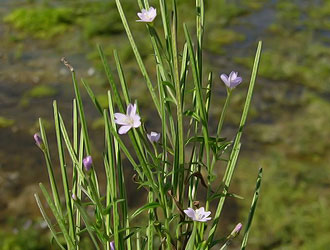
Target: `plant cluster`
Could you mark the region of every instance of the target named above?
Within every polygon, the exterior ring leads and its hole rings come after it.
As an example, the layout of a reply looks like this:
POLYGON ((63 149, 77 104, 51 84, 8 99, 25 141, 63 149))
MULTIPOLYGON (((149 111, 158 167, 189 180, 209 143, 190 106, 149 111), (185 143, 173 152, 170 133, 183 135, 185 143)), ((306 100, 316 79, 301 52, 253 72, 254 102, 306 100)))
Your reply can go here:
MULTIPOLYGON (((219 117, 216 134, 212 136, 209 124, 209 113, 214 86, 212 72, 203 77, 203 41, 205 26, 204 0, 196 0, 196 39, 192 39, 191 33, 186 25, 179 27, 176 0, 168 1, 160 0, 158 8, 150 7, 148 1, 137 0, 141 10, 138 14, 138 22, 144 23, 149 34, 155 59, 156 78, 153 82, 143 62, 123 10, 120 0, 115 0, 125 31, 150 94, 161 125, 157 130, 149 133, 145 123, 143 110, 139 110, 138 101, 132 101, 118 53, 114 50, 114 57, 119 83, 118 85, 101 48, 97 47, 110 85, 108 93, 108 108, 103 110, 86 79, 81 81, 97 110, 104 119, 104 136, 105 148, 102 155, 106 182, 105 188, 100 185, 96 166, 93 161, 93 157, 98 152, 92 152, 84 108, 74 68, 64 57, 62 61, 72 74, 75 97, 73 104, 72 139, 69 134, 56 102, 53 103, 56 136, 64 195, 64 203, 60 197, 59 188, 54 175, 54 168, 43 123, 40 118, 40 133, 35 133, 34 140, 44 154, 50 182, 51 193, 40 183, 40 188, 57 224, 52 223, 38 195, 35 197, 42 214, 55 240, 61 249, 79 249, 83 238, 88 234, 95 249, 210 249, 215 246, 224 250, 243 228, 239 222, 232 232, 222 239, 216 239, 216 232, 225 201, 228 196, 239 197, 229 192, 229 188, 234 172, 241 146, 241 137, 245 125, 255 83, 261 50, 261 41, 258 46, 246 99, 237 134, 232 141, 220 136, 232 94, 243 80, 235 71, 220 76, 227 90, 227 98, 219 117), (133 181, 147 192, 147 203, 130 214, 128 207, 124 157, 128 160, 135 170, 133 181), (215 173, 215 167, 220 160, 227 165, 221 182, 215 173), (145 221, 136 226, 133 220, 139 216, 143 216, 144 212, 148 213, 145 221), (185 42, 179 52, 178 34, 184 34, 185 42), (155 18, 162 18, 162 33, 154 24, 155 18), (198 195, 200 189, 206 189, 205 196, 201 199, 198 195), (122 138, 127 134, 131 146, 122 138), (72 165, 72 176, 67 169, 72 165)), ((241 248, 245 249, 253 216, 258 198, 262 172, 260 169, 249 216, 246 224, 241 248)))

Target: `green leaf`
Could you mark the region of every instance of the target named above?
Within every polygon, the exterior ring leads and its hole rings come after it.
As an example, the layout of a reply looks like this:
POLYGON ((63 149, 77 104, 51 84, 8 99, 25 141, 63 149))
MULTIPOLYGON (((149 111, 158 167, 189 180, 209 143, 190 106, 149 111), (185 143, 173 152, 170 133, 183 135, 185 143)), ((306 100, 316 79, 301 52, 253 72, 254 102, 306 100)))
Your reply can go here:
MULTIPOLYGON (((205 143, 205 141, 204 137, 200 136, 195 136, 190 138, 186 141, 185 145, 189 144, 190 143, 197 142, 201 143, 205 143)), ((210 144, 216 144, 222 142, 226 140, 226 138, 220 138, 212 137, 208 137, 208 140, 210 144)))
POLYGON ((165 81, 162 82, 163 85, 168 87, 175 92, 175 88, 172 83, 165 81))
POLYGON ((193 230, 190 236, 187 244, 185 248, 185 250, 192 250, 194 249, 195 241, 197 230, 197 222, 194 222, 194 225, 193 230))
POLYGON ((58 233, 57 233, 55 229, 51 223, 51 221, 47 215, 41 202, 37 194, 34 194, 37 204, 44 219, 51 232, 53 237, 57 243, 60 247, 61 249, 65 250, 65 249, 62 245, 60 240, 57 236, 58 233))
POLYGON ((64 219, 58 212, 53 201, 52 200, 46 189, 42 183, 39 184, 39 185, 46 200, 53 214, 56 219, 61 231, 62 231, 64 237, 70 249, 74 249, 75 247, 72 239, 69 234, 67 230, 65 221, 64 219))
MULTIPOLYGON (((84 206, 83 208, 79 202, 74 202, 74 204, 77 208, 78 209, 85 224, 87 230, 90 236, 95 247, 95 249, 100 250, 100 249, 96 240, 94 236, 94 232, 98 229, 92 225, 91 222, 91 221, 87 213, 84 208, 84 206)), ((101 233, 97 234, 100 235, 100 234, 101 233)))
POLYGON ((249 235, 249 233, 251 228, 252 222, 256 208, 259 196, 260 189, 261 185, 262 177, 262 168, 260 168, 258 174, 254 195, 252 201, 250 210, 249 214, 245 228, 243 240, 241 247, 241 250, 245 250, 246 248, 247 243, 249 235))
POLYGON ((149 203, 136 210, 131 216, 131 219, 135 217, 144 211, 147 210, 159 207, 161 207, 161 205, 157 202, 153 202, 149 203))

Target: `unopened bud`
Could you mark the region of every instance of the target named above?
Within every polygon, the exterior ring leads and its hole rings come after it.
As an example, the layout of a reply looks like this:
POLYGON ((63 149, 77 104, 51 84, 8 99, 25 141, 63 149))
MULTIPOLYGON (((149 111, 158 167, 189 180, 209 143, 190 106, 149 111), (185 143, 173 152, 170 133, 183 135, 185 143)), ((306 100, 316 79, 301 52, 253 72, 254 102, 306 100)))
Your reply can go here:
POLYGON ((92 158, 91 156, 87 156, 87 157, 83 159, 83 164, 86 171, 89 172, 91 168, 93 163, 92 158))
POLYGON ((115 250, 115 243, 116 242, 112 241, 110 243, 110 248, 111 250, 115 250))
POLYGON ((72 194, 72 199, 75 201, 77 201, 77 197, 75 193, 72 194))
POLYGON ((231 233, 232 238, 233 237, 236 237, 240 232, 242 228, 242 224, 240 223, 239 222, 231 233))
POLYGON ((43 149, 44 145, 43 141, 39 133, 35 133, 34 135, 34 139, 36 144, 39 148, 43 149))

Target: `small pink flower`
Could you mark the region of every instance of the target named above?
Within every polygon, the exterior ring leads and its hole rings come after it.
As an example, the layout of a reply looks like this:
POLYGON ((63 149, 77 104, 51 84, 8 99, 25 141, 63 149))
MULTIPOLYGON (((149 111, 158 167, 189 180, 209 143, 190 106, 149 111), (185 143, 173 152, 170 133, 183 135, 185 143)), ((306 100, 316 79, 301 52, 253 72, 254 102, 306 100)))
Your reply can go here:
POLYGON ((184 210, 185 214, 190 218, 195 221, 204 222, 211 220, 211 217, 209 217, 211 213, 210 211, 205 211, 204 207, 202 207, 195 210, 191 208, 189 208, 186 210, 184 210))
POLYGON ((242 81, 242 77, 239 77, 237 72, 232 71, 228 76, 225 74, 221 74, 221 76, 220 77, 225 84, 228 88, 232 89, 239 85, 242 81))
POLYGON ((137 14, 140 19, 141 20, 137 20, 137 22, 149 22, 147 23, 153 22, 153 21, 157 15, 156 9, 152 7, 151 6, 148 10, 144 9, 140 10, 142 11, 138 13, 137 14))
POLYGON ((151 134, 147 134, 147 136, 149 140, 151 143, 156 142, 158 142, 160 138, 160 133, 154 132, 149 133, 151 134))
POLYGON ((89 172, 91 168, 93 163, 92 158, 91 156, 88 156, 83 159, 83 164, 86 171, 89 172))
POLYGON ((115 113, 114 115, 115 119, 115 123, 121 126, 118 132, 120 134, 126 134, 132 127, 137 128, 141 125, 140 116, 136 114, 136 108, 137 110, 136 104, 132 105, 133 104, 129 104, 127 108, 127 110, 126 114, 119 113, 115 113))

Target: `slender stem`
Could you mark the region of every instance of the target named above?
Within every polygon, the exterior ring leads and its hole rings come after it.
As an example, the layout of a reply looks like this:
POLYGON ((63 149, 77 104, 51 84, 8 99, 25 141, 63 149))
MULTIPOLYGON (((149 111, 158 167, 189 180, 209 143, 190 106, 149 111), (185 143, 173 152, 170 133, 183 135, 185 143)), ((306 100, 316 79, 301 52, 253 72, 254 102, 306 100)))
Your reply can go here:
MULTIPOLYGON (((231 90, 227 89, 227 95, 224 106, 221 113, 219 120, 217 131, 217 139, 218 137, 219 139, 222 128, 226 113, 230 102, 231 96, 231 90)), ((206 210, 210 209, 209 208, 209 203, 210 203, 209 199, 210 195, 211 180, 212 179, 208 178, 208 188, 207 193, 206 210)), ((210 173, 213 174, 213 170, 216 162, 216 157, 214 154, 210 167, 210 173)))
POLYGON ((53 198, 55 206, 58 212, 61 216, 63 216, 61 206, 58 189, 57 187, 53 169, 52 162, 50 158, 50 154, 48 145, 46 133, 43 124, 41 117, 39 120, 40 130, 42 138, 44 144, 44 148, 41 150, 43 151, 46 162, 47 170, 50 182, 53 198))
POLYGON ((74 221, 73 217, 72 204, 71 205, 72 200, 69 189, 68 179, 66 169, 66 164, 65 160, 63 147, 61 135, 60 128, 59 114, 56 102, 55 100, 53 104, 54 108, 54 114, 55 124, 56 134, 58 149, 60 164, 62 176, 63 190, 64 188, 66 206, 67 208, 67 212, 69 227, 69 234, 73 241, 75 242, 75 236, 74 221))
POLYGON ((217 137, 220 137, 220 135, 223 125, 227 110, 228 107, 231 99, 232 90, 231 90, 227 88, 227 95, 224 106, 223 107, 219 120, 218 126, 217 129, 217 137))
POLYGON ((251 228, 252 222, 256 208, 259 196, 261 186, 262 176, 262 168, 260 168, 258 174, 257 180, 256 183, 255 192, 253 197, 249 214, 245 228, 244 236, 243 239, 241 247, 241 250, 245 250, 248 241, 249 233, 251 228))
MULTIPOLYGON (((154 220, 154 216, 153 209, 149 209, 148 214, 149 212, 149 220, 147 230, 147 236, 148 240, 147 247, 148 250, 153 250, 154 232, 154 226, 153 224, 154 220)), ((150 203, 154 201, 153 192, 149 192, 148 197, 148 202, 150 203)))

